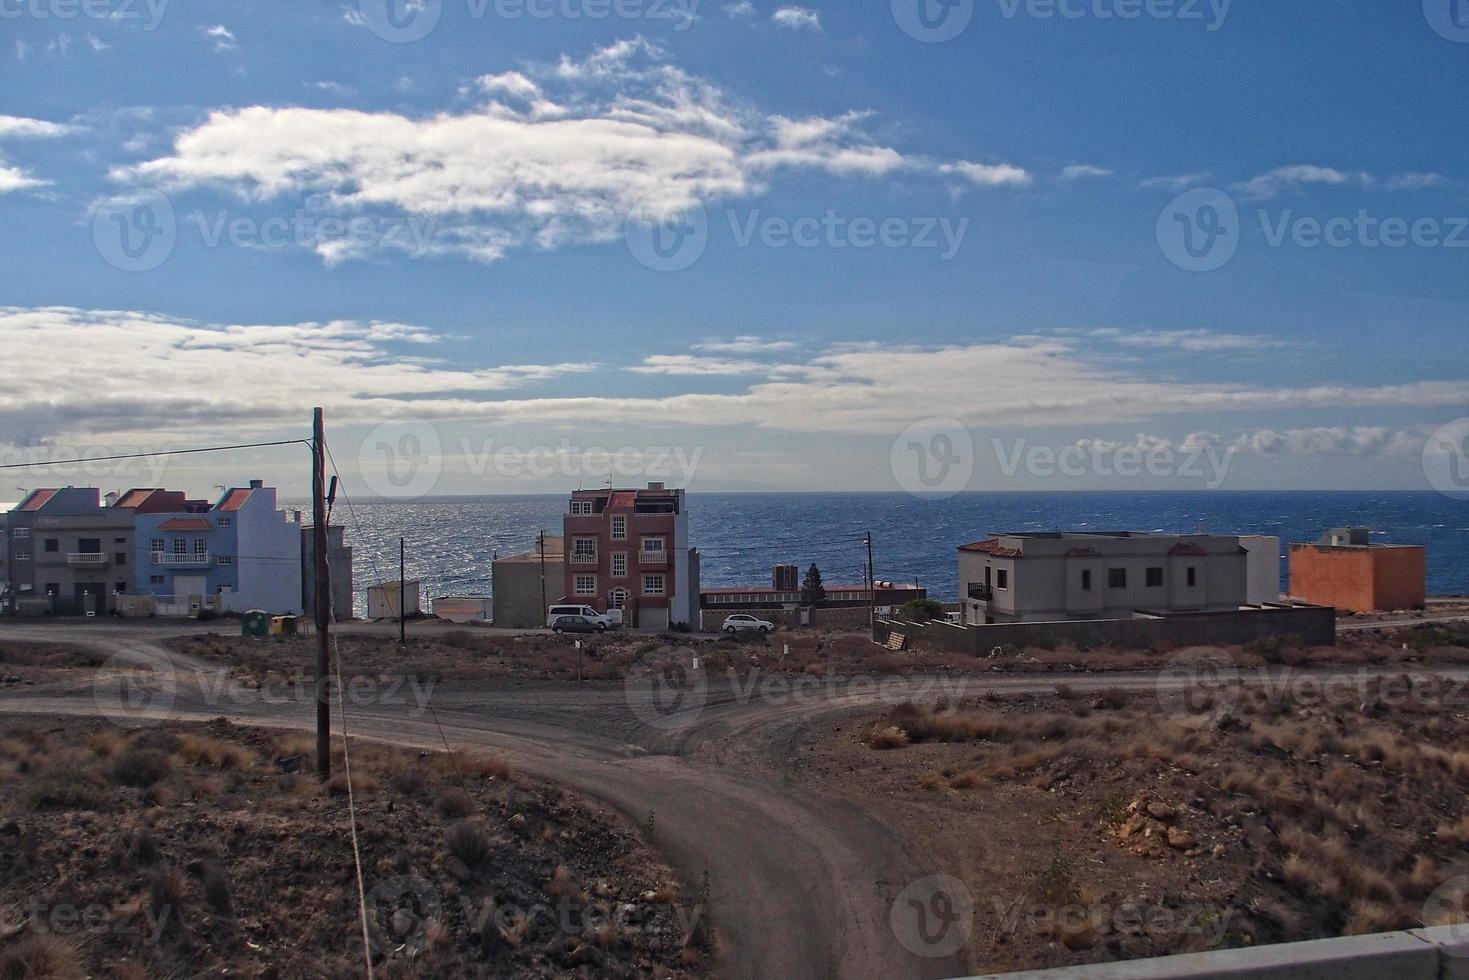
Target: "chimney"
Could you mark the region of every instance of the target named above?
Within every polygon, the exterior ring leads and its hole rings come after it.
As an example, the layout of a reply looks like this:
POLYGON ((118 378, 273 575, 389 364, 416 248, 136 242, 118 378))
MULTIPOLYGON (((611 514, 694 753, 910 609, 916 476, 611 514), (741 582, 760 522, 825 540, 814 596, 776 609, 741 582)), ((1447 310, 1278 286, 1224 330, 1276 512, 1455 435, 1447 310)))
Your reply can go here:
POLYGON ((109 508, 115 506, 121 495, 116 491, 109 491, 104 497, 104 506, 109 508))
POLYGON ((257 479, 251 479, 249 485, 251 489, 262 489, 264 485, 263 480, 257 479))

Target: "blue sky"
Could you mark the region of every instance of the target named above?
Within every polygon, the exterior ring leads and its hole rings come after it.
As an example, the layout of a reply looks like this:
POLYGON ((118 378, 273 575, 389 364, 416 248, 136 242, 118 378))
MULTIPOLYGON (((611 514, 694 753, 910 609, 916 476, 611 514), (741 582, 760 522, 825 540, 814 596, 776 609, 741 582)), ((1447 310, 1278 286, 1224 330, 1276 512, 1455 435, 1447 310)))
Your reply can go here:
MULTIPOLYGON (((338 460, 369 493, 562 491, 570 484, 664 478, 701 489, 1427 488, 1422 453, 1444 443, 1434 431, 1469 414, 1465 332, 1469 281, 1469 187, 1459 94, 1469 81, 1469 37, 1447 0, 1397 4, 1095 0, 805 5, 654 0, 450 0, 403 9, 399 0, 264 6, 107 0, 0 0, 1 339, 28 371, 0 397, 0 454, 28 459, 80 449, 165 447, 300 432, 312 404, 326 405, 338 460)), ((196 490, 238 478, 237 465, 299 490, 300 461, 281 453, 170 468, 163 478, 196 490)))

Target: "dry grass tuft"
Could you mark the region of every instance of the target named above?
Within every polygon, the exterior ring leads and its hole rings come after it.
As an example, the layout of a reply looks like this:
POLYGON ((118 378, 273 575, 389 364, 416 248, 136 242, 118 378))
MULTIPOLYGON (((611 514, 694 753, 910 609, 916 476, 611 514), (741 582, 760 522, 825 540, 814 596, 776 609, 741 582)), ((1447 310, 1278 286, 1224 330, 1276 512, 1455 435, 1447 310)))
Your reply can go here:
POLYGON ((0 949, 0 978, 7 980, 80 980, 87 975, 83 968, 79 949, 71 942, 55 934, 27 932, 0 949))

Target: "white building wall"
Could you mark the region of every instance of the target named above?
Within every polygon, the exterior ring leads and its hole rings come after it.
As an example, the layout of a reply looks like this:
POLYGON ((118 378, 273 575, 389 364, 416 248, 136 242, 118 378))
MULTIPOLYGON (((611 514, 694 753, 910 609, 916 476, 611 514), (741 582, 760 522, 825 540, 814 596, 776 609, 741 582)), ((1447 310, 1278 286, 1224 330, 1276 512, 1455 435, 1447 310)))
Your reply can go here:
POLYGON ((231 612, 258 608, 277 615, 302 614, 300 527, 288 521, 285 512, 276 509, 275 489, 263 488, 251 492, 243 506, 235 514, 239 591, 225 596, 225 605, 231 612))
POLYGON ((1239 541, 1248 553, 1247 562, 1247 602, 1254 604, 1280 601, 1282 559, 1280 538, 1276 536, 1254 535, 1241 535, 1239 541))

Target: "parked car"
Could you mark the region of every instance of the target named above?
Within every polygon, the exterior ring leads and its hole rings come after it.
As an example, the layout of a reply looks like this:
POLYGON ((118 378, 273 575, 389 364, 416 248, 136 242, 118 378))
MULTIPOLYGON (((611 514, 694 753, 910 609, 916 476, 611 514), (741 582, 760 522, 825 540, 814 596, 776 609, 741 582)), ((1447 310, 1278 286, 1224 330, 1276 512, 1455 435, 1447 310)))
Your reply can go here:
POLYGON ((557 633, 569 632, 578 633, 603 633, 607 628, 606 624, 599 619, 593 619, 584 615, 574 614, 568 614, 555 617, 551 624, 552 630, 557 633))
POLYGON ((733 633, 746 630, 757 630, 762 633, 769 633, 775 629, 775 625, 769 621, 761 620, 751 615, 745 614, 732 614, 724 620, 723 628, 726 632, 733 633))
POLYGON ((566 615, 581 616, 602 623, 606 629, 622 625, 621 610, 610 610, 605 613, 600 613, 591 606, 583 604, 554 604, 549 607, 546 623, 547 628, 554 628, 554 621, 557 617, 566 615))

